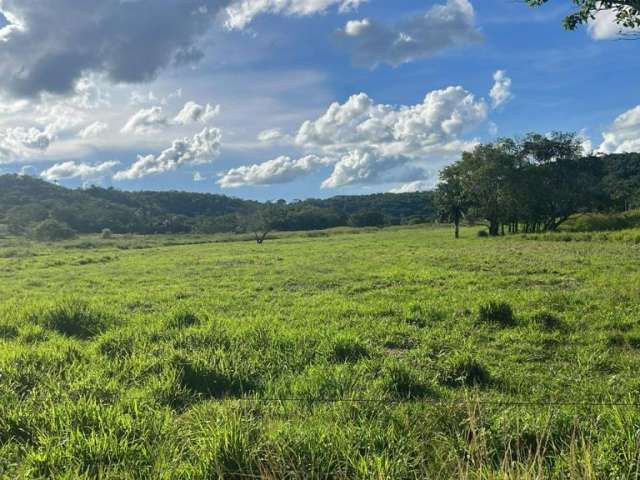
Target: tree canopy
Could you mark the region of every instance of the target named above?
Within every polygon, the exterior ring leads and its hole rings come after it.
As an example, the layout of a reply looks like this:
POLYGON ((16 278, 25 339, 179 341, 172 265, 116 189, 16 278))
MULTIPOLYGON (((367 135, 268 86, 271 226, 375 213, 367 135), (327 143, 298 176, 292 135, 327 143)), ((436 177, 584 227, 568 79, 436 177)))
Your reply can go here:
POLYGON ((506 227, 510 232, 554 231, 573 215, 584 212, 621 211, 640 206, 640 154, 624 154, 601 156, 584 156, 578 135, 556 132, 549 135, 529 134, 519 139, 502 139, 495 143, 477 146, 472 152, 464 152, 461 159, 441 172, 436 198, 442 217, 456 225, 456 233, 461 218, 465 215, 484 220, 493 236, 500 234, 506 227))
MULTIPOLYGON (((622 28, 636 28, 640 27, 640 0, 571 0, 575 4, 576 10, 564 19, 564 25, 566 29, 573 30, 595 18, 596 14, 601 11, 613 11, 615 14, 615 22, 622 28)), ((531 6, 539 6, 547 3, 550 0, 524 0, 531 6)))

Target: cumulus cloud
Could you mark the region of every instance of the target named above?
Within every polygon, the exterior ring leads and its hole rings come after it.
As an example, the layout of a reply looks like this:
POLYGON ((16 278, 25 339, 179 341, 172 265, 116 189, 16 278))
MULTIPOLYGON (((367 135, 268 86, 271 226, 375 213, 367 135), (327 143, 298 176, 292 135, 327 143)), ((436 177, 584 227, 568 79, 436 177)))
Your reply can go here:
POLYGON ((366 0, 239 0, 230 5, 226 10, 226 26, 231 29, 241 29, 245 27, 257 16, 264 13, 279 14, 301 16, 306 16, 327 11, 329 8, 337 6, 340 12, 345 12, 356 8, 361 4, 366 2, 366 0))
POLYGON ((435 5, 424 14, 401 22, 395 25, 389 25, 370 19, 365 19, 350 21, 337 34, 340 44, 351 51, 355 64, 374 67, 382 63, 395 66, 418 59, 432 56, 444 50, 482 41, 483 37, 475 25, 475 14, 472 4, 467 0, 448 0, 446 4, 435 5))
POLYGON ((428 93, 422 103, 410 106, 396 106, 377 104, 367 95, 363 93, 350 97, 344 104, 335 103, 318 119, 305 122, 301 127, 296 137, 296 144, 308 149, 320 149, 327 153, 345 153, 356 149, 371 151, 382 157, 416 157, 460 151, 465 145, 459 136, 475 127, 487 118, 488 108, 484 99, 475 100, 475 96, 458 85, 434 91, 428 93))
POLYGON ((494 84, 490 92, 490 96, 492 100, 493 107, 496 108, 506 103, 514 97, 511 91, 512 83, 512 79, 508 77, 504 70, 497 70, 494 75, 494 84))
POLYGON ((221 131, 216 128, 205 128, 200 132, 192 137, 174 141, 171 147, 165 150, 157 156, 151 155, 144 156, 139 155, 136 161, 126 170, 117 172, 113 178, 117 180, 132 180, 155 174, 173 171, 184 165, 194 165, 210 163, 218 156, 221 145, 221 131))
POLYGON ((78 134, 79 137, 83 139, 88 139, 97 137, 108 129, 108 125, 105 123, 100 121, 96 121, 87 126, 81 130, 78 134))
POLYGON ((640 152, 640 104, 617 117, 609 129, 603 133, 603 141, 598 150, 604 153, 617 153, 640 152))
POLYGON ((429 180, 418 180, 403 184, 398 187, 391 189, 389 193, 410 193, 428 191, 434 189, 434 183, 429 180))
POLYGON ((293 159, 287 156, 283 156, 258 164, 236 168, 220 174, 220 178, 217 183, 224 188, 235 188, 248 185, 270 185, 286 183, 306 175, 318 167, 327 164, 327 160, 314 155, 310 155, 297 159, 293 159))
POLYGON ((407 163, 407 159, 401 156, 380 156, 373 152, 357 149, 346 154, 337 162, 331 175, 322 184, 322 188, 335 188, 350 185, 379 183, 384 180, 384 175, 397 168, 401 167, 407 163))
MULTIPOLYGON (((375 184, 393 182, 405 182, 425 177, 425 163, 444 163, 450 158, 474 147, 478 141, 464 139, 464 135, 478 126, 487 119, 489 108, 484 99, 476 99, 474 95, 459 86, 453 86, 429 92, 420 104, 404 106, 378 104, 364 93, 353 95, 344 103, 335 102, 318 118, 304 122, 291 142, 308 155, 297 161, 285 156, 259 164, 239 167, 221 174, 220 185, 226 187, 280 183, 292 181, 324 166, 333 166, 332 174, 322 183, 322 188, 333 188, 357 184, 375 184)), ((264 131, 259 137, 263 139, 280 138, 280 130, 264 131)))
POLYGON ((619 38, 625 35, 636 34, 640 34, 640 29, 633 29, 627 28, 616 23, 616 12, 612 9, 607 9, 596 12, 593 19, 588 22, 588 31, 591 37, 596 40, 607 40, 619 38))
POLYGON ((274 142, 283 138, 284 136, 280 129, 273 128, 275 129, 268 129, 260 132, 257 137, 259 141, 265 143, 274 142))
POLYGON ((132 115, 121 130, 122 133, 144 134, 155 133, 159 131, 164 127, 168 125, 168 121, 161 106, 157 106, 146 109, 142 109, 132 115))
POLYGON ((54 165, 48 169, 41 172, 40 176, 44 179, 50 181, 79 178, 83 180, 95 180, 112 174, 113 170, 120 163, 116 161, 109 161, 96 164, 77 163, 73 161, 69 161, 60 163, 54 165))
POLYGON ((207 103, 205 107, 192 101, 188 101, 177 115, 174 120, 175 123, 182 125, 187 125, 199 122, 202 123, 207 123, 220 114, 221 109, 220 105, 213 106, 207 103))
POLYGON ((3 73, 1 85, 17 96, 33 96, 43 92, 67 93, 73 90, 78 80, 87 72, 102 73, 113 82, 137 83, 153 79, 159 71, 173 62, 175 58, 192 49, 200 38, 213 24, 213 18, 230 4, 230 0, 137 0, 133 1, 75 0, 4 0, 0 5, 0 11, 10 23, 1 32, 0 67, 3 73))

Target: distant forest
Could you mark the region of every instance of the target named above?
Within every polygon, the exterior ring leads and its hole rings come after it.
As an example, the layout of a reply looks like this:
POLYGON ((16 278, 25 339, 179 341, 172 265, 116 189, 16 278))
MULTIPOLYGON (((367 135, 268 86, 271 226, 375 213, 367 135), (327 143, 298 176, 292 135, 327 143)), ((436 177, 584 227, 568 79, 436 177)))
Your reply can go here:
MULTIPOLYGON (((98 233, 108 230, 113 233, 155 234, 168 233, 197 233, 201 234, 250 231, 256 214, 266 206, 258 202, 219 195, 171 191, 165 192, 133 192, 95 186, 85 189, 68 189, 33 177, 18 175, 2 175, 0 179, 0 230, 12 234, 29 236, 43 224, 50 230, 59 230, 59 236, 64 237, 66 233, 98 233)), ((315 230, 344 226, 381 226, 428 222, 436 220, 438 216, 432 192, 364 195, 360 196, 340 196, 323 200, 314 199, 290 202, 281 200, 270 205, 279 213, 272 218, 269 228, 282 231, 315 230)))

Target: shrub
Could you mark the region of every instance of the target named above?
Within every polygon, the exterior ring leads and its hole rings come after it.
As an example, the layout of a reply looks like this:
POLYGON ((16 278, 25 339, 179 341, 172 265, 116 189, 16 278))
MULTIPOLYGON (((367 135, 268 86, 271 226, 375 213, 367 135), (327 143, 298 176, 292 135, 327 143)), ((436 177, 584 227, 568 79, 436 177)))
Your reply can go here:
POLYGON ((36 240, 45 242, 52 241, 60 241, 75 238, 77 234, 76 232, 63 222, 60 222, 54 219, 47 219, 37 225, 33 230, 33 236, 36 240))
POLYGON ((447 359, 439 374, 440 382, 446 385, 453 386, 486 386, 490 384, 492 380, 489 371, 479 361, 468 354, 457 354, 447 359))
POLYGON ((103 239, 111 239, 113 236, 113 234, 111 230, 107 228, 106 228, 102 230, 101 237, 103 239))
POLYGON ((511 326, 515 324, 516 320, 511 306, 505 302, 500 302, 492 301, 488 303, 480 306, 478 318, 481 323, 496 323, 502 326, 511 326))
POLYGON ((63 335, 84 339, 89 339, 107 330, 112 323, 109 317, 102 312, 97 311, 91 308, 87 303, 81 301, 71 300, 60 304, 42 313, 36 321, 46 328, 54 330, 63 335))
POLYGON ((480 230, 477 232, 477 236, 481 238, 484 238, 489 237, 489 232, 486 230, 480 230))

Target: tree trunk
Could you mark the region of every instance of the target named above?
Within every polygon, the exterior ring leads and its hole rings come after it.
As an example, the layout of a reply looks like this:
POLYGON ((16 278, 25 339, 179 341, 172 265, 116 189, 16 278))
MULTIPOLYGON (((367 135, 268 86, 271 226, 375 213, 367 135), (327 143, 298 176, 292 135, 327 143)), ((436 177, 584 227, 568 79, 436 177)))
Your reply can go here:
POLYGON ((457 218, 456 218, 454 223, 455 225, 455 239, 459 239, 459 228, 460 220, 457 218))

